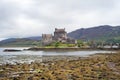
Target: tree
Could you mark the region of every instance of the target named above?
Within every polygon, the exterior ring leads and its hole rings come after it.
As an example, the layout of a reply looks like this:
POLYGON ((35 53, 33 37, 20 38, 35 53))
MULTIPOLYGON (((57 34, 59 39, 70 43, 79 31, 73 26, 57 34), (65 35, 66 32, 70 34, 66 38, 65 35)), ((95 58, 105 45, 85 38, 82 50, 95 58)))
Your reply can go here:
POLYGON ((59 47, 60 43, 61 42, 56 42, 55 45, 55 47, 59 47))
POLYGON ((83 46, 83 42, 80 40, 78 40, 77 43, 78 47, 79 47, 83 46))

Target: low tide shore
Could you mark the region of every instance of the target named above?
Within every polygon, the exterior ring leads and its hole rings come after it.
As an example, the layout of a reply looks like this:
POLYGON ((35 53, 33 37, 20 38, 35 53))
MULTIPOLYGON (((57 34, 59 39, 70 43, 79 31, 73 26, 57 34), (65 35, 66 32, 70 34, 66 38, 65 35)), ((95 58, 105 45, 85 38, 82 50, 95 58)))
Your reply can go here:
POLYGON ((36 61, 29 64, 25 63, 16 63, 16 65, 8 64, 0 65, 0 80, 119 80, 120 78, 120 52, 118 51, 117 53, 103 54, 97 54, 91 55, 88 57, 69 56, 43 56, 42 62, 40 62, 36 61))

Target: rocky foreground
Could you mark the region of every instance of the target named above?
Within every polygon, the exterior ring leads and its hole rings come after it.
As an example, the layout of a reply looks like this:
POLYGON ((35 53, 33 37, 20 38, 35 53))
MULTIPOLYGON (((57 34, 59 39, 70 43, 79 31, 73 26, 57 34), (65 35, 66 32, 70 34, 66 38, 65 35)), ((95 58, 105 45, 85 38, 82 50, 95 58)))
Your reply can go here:
POLYGON ((120 52, 116 53, 106 54, 98 54, 92 55, 89 57, 79 58, 81 57, 63 57, 57 56, 59 57, 53 56, 55 57, 49 57, 45 58, 42 62, 33 62, 30 64, 23 63, 25 64, 16 63, 16 65, 9 64, 1 65, 0 66, 0 80, 120 80, 120 52))

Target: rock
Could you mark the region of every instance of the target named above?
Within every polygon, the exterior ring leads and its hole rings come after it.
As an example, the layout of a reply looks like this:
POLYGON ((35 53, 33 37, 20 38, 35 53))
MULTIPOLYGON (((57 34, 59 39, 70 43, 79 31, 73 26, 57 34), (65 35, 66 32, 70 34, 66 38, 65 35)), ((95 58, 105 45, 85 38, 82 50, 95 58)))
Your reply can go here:
POLYGON ((10 49, 5 49, 4 52, 18 52, 23 50, 10 49))

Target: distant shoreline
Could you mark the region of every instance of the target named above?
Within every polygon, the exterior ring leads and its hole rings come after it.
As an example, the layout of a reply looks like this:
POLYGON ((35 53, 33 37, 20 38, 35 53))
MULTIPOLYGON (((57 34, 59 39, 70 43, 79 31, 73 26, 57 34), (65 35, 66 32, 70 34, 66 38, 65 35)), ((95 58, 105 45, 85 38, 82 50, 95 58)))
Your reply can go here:
POLYGON ((113 49, 109 48, 42 48, 32 47, 34 48, 30 48, 26 50, 37 51, 74 51, 87 50, 120 50, 120 49, 112 48, 113 49))
POLYGON ((4 47, 0 46, 0 48, 31 48, 27 46, 26 47, 24 46, 2 46, 4 47))
POLYGON ((45 48, 45 47, 0 47, 0 48, 5 48, 3 51, 6 51, 7 50, 8 53, 8 52, 13 50, 14 51, 14 50, 21 50, 21 51, 93 51, 93 50, 106 50, 107 51, 109 50, 109 51, 119 51, 120 49, 119 48, 78 48, 78 47, 68 47, 68 48, 45 48), (22 50, 20 49, 19 48, 22 48, 22 50), (18 49, 17 49, 18 48, 18 49))

